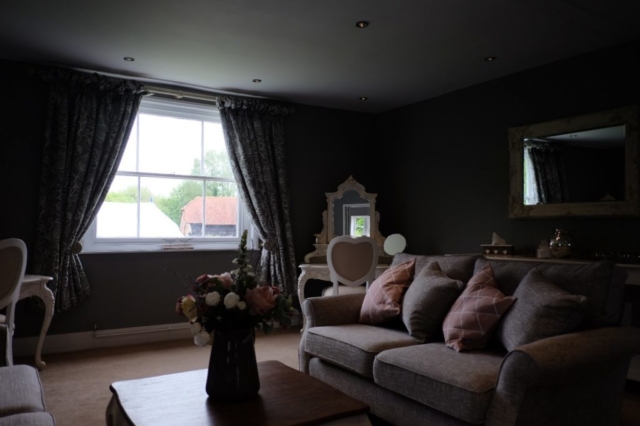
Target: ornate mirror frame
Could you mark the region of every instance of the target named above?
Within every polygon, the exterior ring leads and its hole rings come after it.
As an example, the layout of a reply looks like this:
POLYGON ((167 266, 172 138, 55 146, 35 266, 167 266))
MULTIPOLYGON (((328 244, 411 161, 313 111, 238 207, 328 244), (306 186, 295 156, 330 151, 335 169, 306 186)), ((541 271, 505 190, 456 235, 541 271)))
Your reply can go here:
POLYGON ((343 183, 339 185, 336 192, 331 192, 325 193, 327 201, 327 210, 322 212, 323 228, 319 234, 314 234, 316 241, 314 245, 316 249, 312 252, 307 254, 304 259, 306 263, 312 263, 311 258, 326 257, 326 251, 329 243, 335 236, 334 213, 333 215, 335 201, 341 198, 346 192, 351 190, 356 191, 361 198, 369 202, 369 215, 372 220, 370 220, 370 236, 375 239, 380 249, 378 252, 383 253, 382 249, 385 239, 379 232, 378 227, 380 218, 375 206, 377 194, 366 192, 365 187, 359 183, 350 175, 343 183))
POLYGON ((636 216, 640 215, 640 159, 639 112, 638 105, 621 108, 526 126, 510 128, 509 133, 510 165, 510 179, 509 218, 531 218, 581 216, 587 217, 636 216), (540 138, 546 136, 576 132, 625 124, 625 201, 611 201, 576 203, 565 203, 529 205, 524 205, 524 180, 523 176, 524 158, 524 140, 530 138, 540 138))

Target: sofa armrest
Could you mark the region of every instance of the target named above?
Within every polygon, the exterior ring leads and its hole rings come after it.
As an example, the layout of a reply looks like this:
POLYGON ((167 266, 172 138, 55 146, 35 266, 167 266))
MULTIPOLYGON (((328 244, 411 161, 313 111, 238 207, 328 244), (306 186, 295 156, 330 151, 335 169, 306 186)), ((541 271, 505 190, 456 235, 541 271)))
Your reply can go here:
POLYGON ((308 374, 310 356, 305 350, 305 343, 308 329, 313 327, 345 325, 358 323, 359 321, 361 307, 366 293, 350 294, 310 298, 305 300, 302 305, 302 311, 305 319, 305 323, 302 337, 299 346, 299 370, 308 374))
MULTIPOLYGON (((608 411, 602 406, 608 404, 613 411, 619 408, 629 363, 632 356, 640 351, 640 329, 632 327, 604 327, 543 339, 520 347, 506 355, 501 367, 494 397, 489 410, 486 426, 503 425, 532 424, 531 418, 543 418, 546 406, 549 412, 555 410, 554 405, 560 398, 554 396, 553 392, 570 394, 571 398, 581 402, 584 407, 593 407, 595 418, 608 411), (602 392, 609 392, 610 400, 605 402, 597 396, 600 392, 594 393, 592 387, 601 387, 603 383, 612 389, 601 389, 602 392), (536 407, 535 412, 521 413, 522 408, 536 407), (537 388, 543 391, 533 391, 537 388)), ((583 408, 580 415, 589 416, 588 410, 583 408)))
POLYGON ((366 293, 357 293, 342 295, 310 298, 305 300, 302 307, 303 312, 306 322, 305 328, 324 326, 332 326, 358 323, 359 321, 361 307, 366 293))

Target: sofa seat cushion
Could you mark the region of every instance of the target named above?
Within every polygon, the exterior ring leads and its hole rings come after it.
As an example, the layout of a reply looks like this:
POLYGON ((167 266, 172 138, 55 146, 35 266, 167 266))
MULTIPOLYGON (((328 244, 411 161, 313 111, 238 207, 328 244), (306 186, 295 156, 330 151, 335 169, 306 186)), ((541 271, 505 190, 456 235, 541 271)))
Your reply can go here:
POLYGON ((45 411, 44 397, 43 391, 37 370, 31 366, 23 365, 13 365, 15 366, 0 367, 0 416, 7 416, 19 413, 45 411))
POLYGON ((46 412, 36 412, 32 413, 24 413, 12 415, 5 417, 0 417, 0 426, 55 426, 55 422, 53 416, 46 412))
POLYGON ((377 356, 374 365, 374 380, 378 385, 457 418, 473 424, 483 424, 485 420, 504 354, 488 351, 458 352, 446 347, 444 343, 430 343, 427 344, 384 351, 377 356))
POLYGON ((308 328, 305 342, 305 351, 310 354, 369 378, 373 378, 373 364, 375 356, 384 350, 409 346, 417 344, 416 340, 404 331, 362 324, 351 324, 347 325, 308 328))

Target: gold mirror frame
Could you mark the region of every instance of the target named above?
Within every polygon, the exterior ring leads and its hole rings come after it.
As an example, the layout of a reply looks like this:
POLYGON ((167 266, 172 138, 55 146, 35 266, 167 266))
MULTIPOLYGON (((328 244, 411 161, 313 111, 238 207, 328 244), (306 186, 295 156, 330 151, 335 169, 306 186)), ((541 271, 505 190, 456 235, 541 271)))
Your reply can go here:
POLYGON ((510 167, 510 181, 509 218, 570 217, 574 216, 591 217, 640 216, 640 158, 639 113, 638 105, 634 105, 596 113, 588 114, 526 126, 509 128, 510 167), (524 143, 525 139, 576 132, 619 125, 625 125, 625 201, 612 201, 577 203, 555 203, 532 205, 524 205, 524 179, 523 175, 524 159, 524 143))
POLYGON ((305 256, 305 263, 318 263, 323 263, 322 258, 326 258, 326 250, 329 243, 335 236, 334 221, 334 216, 333 214, 335 201, 339 199, 348 191, 352 190, 357 192, 360 197, 369 202, 370 225, 370 236, 375 239, 379 247, 381 255, 384 253, 382 249, 385 239, 379 232, 378 227, 380 218, 375 206, 377 194, 366 192, 365 187, 359 183, 351 176, 343 183, 339 185, 336 192, 331 192, 325 193, 327 201, 327 210, 322 212, 323 228, 319 234, 314 234, 316 242, 314 245, 316 249, 305 256), (316 262, 312 260, 314 257, 316 262))

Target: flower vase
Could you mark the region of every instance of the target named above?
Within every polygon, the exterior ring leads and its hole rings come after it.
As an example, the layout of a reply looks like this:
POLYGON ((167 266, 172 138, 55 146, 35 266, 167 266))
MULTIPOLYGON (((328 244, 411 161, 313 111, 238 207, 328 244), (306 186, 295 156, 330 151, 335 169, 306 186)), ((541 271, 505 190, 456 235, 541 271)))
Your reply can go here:
POLYGON ((254 345, 255 337, 254 329, 244 329, 225 331, 214 331, 212 347, 209 364, 206 386, 206 391, 210 398, 221 401, 234 401, 248 399, 256 395, 260 388, 260 386, 254 345))

